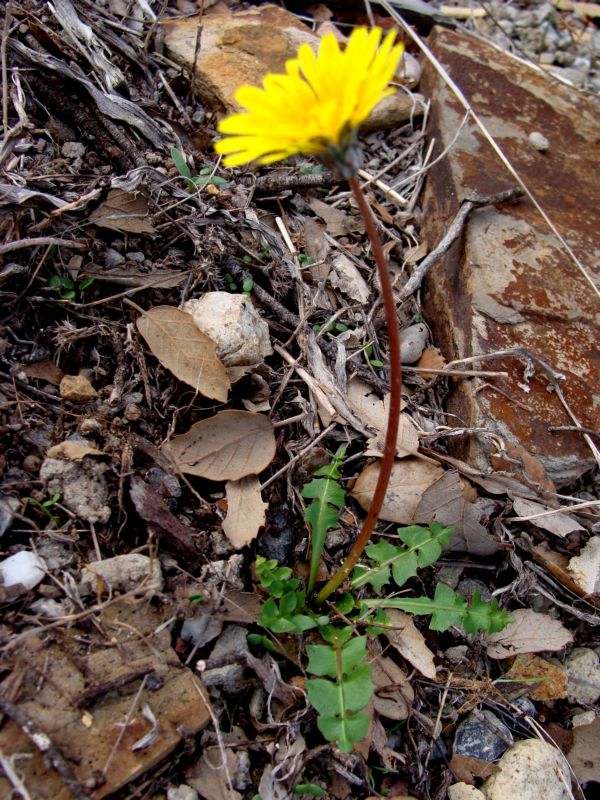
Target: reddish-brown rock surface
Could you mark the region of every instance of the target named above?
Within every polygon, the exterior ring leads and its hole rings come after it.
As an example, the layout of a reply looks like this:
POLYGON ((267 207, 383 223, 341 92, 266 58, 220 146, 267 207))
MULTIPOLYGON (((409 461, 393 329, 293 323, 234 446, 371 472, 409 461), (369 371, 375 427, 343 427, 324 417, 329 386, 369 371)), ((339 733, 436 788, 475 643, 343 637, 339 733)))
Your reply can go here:
MULTIPOLYGON (((463 237, 431 271, 425 287, 425 311, 447 358, 458 359, 524 346, 564 376, 562 392, 583 426, 597 430, 600 387, 598 378, 600 329, 600 298, 530 201, 524 198, 516 203, 476 210, 471 216, 463 237)), ((436 29, 430 38, 430 46, 569 245, 597 282, 600 251, 599 104, 482 42, 448 30, 436 29), (534 131, 543 134, 550 144, 546 151, 537 150, 528 139, 534 131)), ((482 362, 482 368, 506 371, 509 378, 454 381, 448 410, 459 417, 452 424, 486 428, 511 444, 518 443, 543 462, 550 476, 562 484, 594 465, 591 452, 580 433, 551 430, 574 425, 544 372, 538 366, 510 356, 482 362)), ((433 101, 429 134, 436 139, 435 157, 451 148, 429 172, 424 199, 424 213, 430 248, 438 241, 463 200, 473 193, 487 195, 515 186, 515 182, 472 119, 467 120, 453 145, 466 111, 430 65, 425 69, 423 91, 433 101)), ((484 468, 494 448, 490 437, 464 436, 461 455, 484 468)))

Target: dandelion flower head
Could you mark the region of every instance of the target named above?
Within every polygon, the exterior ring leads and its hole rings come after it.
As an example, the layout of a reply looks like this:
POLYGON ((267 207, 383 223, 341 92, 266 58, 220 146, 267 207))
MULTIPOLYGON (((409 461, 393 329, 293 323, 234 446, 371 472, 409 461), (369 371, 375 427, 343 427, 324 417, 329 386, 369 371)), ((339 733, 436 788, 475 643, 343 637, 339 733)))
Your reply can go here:
POLYGON ((234 114, 222 120, 217 129, 226 136, 215 144, 216 153, 223 154, 225 166, 233 167, 254 161, 260 164, 268 164, 299 153, 333 156, 339 165, 344 163, 358 127, 368 116, 378 102, 394 90, 387 87, 396 70, 404 47, 395 41, 395 33, 391 30, 382 42, 382 29, 359 28, 354 30, 343 52, 333 34, 326 34, 321 41, 317 55, 307 43, 300 46, 297 58, 287 61, 284 74, 267 73, 263 81, 263 87, 243 86, 235 93, 236 100, 247 111, 234 114))

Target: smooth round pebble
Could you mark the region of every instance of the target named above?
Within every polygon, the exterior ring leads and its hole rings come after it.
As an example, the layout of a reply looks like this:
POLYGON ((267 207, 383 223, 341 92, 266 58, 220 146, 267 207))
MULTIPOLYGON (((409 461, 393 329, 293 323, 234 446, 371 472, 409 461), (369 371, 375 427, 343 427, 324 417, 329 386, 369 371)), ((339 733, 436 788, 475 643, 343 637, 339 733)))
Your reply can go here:
POLYGON ((22 585, 27 591, 37 586, 43 580, 46 570, 46 564, 41 558, 31 551, 20 551, 3 560, 0 564, 0 582, 5 588, 18 585, 22 585))
POLYGON ((537 131, 533 131, 535 132, 530 133, 528 139, 530 144, 537 150, 541 152, 545 152, 550 148, 550 144, 548 139, 541 133, 537 131))
POLYGON ((486 800, 541 800, 570 800, 571 794, 568 788, 571 782, 569 767, 566 759, 560 751, 539 739, 520 740, 504 754, 498 763, 499 771, 489 778, 482 787, 486 800))

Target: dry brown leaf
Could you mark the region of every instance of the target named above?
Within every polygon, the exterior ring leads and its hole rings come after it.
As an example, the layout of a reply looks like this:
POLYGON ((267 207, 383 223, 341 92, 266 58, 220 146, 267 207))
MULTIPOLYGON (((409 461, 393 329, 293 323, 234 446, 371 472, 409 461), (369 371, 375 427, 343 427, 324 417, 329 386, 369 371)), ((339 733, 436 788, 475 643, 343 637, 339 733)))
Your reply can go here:
POLYGON ((144 233, 152 234, 157 232, 148 219, 149 213, 148 206, 143 196, 116 188, 109 191, 106 201, 91 213, 89 218, 95 225, 117 231, 139 234, 144 233))
POLYGON ((368 652, 371 662, 371 676, 375 687, 374 706, 378 713, 390 719, 403 720, 408 717, 414 698, 414 692, 404 671, 391 659, 381 654, 381 645, 375 641, 369 641, 368 646, 368 652))
POLYGON ((600 593, 600 536, 594 536, 587 543, 579 555, 570 559, 567 569, 573 580, 584 593, 590 595, 600 593))
MULTIPOLYGON (((443 470, 440 466, 424 459, 411 456, 394 464, 382 508, 379 515, 380 519, 405 525, 413 524, 417 508, 425 490, 442 476, 443 470)), ((380 461, 367 466, 357 478, 352 495, 364 510, 368 511, 371 503, 380 469, 380 461)))
POLYGON ((556 487, 549 477, 542 462, 519 444, 505 441, 505 453, 495 453, 490 455, 490 462, 495 470, 504 471, 514 476, 537 489, 540 486, 555 494, 556 487))
POLYGON ((415 513, 415 521, 425 525, 434 520, 445 526, 452 526, 456 529, 452 538, 451 549, 483 556, 491 555, 499 550, 500 546, 489 534, 480 522, 481 512, 474 504, 467 502, 459 474, 452 470, 448 470, 424 492, 415 513))
MULTIPOLYGON (((359 378, 354 378, 348 383, 346 398, 349 406, 362 421, 376 432, 376 436, 368 440, 368 449, 364 455, 371 456, 381 456, 382 454, 389 408, 389 393, 381 399, 374 393, 371 387, 359 378)), ((401 458, 407 455, 413 455, 418 452, 419 440, 416 428, 407 414, 401 414, 399 430, 397 440, 396 455, 401 458)))
POLYGON ((314 198, 309 201, 309 205, 313 212, 324 221, 327 227, 327 232, 333 237, 343 236, 349 233, 359 231, 364 231, 364 222, 360 216, 351 216, 342 210, 317 199, 314 198))
POLYGON ((552 510, 552 508, 543 504, 522 498, 516 497, 513 502, 513 507, 516 513, 520 517, 527 517, 529 522, 537 527, 563 538, 573 532, 579 530, 583 530, 583 527, 572 517, 568 513, 561 512, 536 516, 552 510))
MULTIPOLYGON (((440 370, 444 368, 446 364, 446 362, 439 349, 435 347, 426 347, 416 366, 420 369, 427 369, 440 370)), ((436 377, 436 373, 421 372, 420 376, 427 380, 436 377)))
POLYGON ((137 320, 137 328, 158 360, 179 379, 207 398, 225 402, 230 388, 230 383, 225 367, 216 355, 216 344, 196 327, 192 316, 171 306, 158 306, 151 309, 137 320))
POLYGON ((18 373, 24 373, 30 379, 47 381, 49 383, 58 386, 64 376, 64 372, 53 363, 50 359, 35 362, 19 367, 18 373))
POLYGON ((532 547, 531 551, 535 559, 545 567, 552 575, 555 579, 568 589, 578 595, 586 598, 587 602, 591 603, 600 608, 600 595, 591 595, 587 594, 568 572, 569 559, 566 555, 558 553, 549 549, 544 542, 540 546, 532 547))
POLYGON ((486 779, 496 772, 500 769, 495 765, 483 760, 470 756, 455 754, 450 762, 450 766, 457 780, 470 785, 475 785, 475 778, 479 778, 486 779))
POLYGON ((340 253, 331 260, 331 269, 328 276, 329 283, 334 288, 339 289, 340 292, 356 302, 363 304, 368 303, 370 296, 370 290, 367 283, 351 259, 343 253, 340 253))
POLYGON ((399 610, 386 608, 386 614, 395 630, 385 629, 383 633, 396 651, 423 675, 431 680, 436 681, 436 670, 433 654, 426 644, 424 636, 415 626, 411 616, 399 610))
POLYGON ((575 727, 573 731, 573 744, 567 755, 570 763, 579 782, 583 784, 590 781, 600 782, 600 717, 597 716, 592 723, 588 725, 575 727))
POLYGON ((238 480, 229 480, 226 485, 226 494, 228 506, 226 517, 223 521, 223 531, 236 549, 240 549, 250 543, 257 535, 260 528, 265 522, 265 511, 268 506, 262 499, 260 488, 260 482, 255 474, 238 480))
POLYGON ((523 653, 530 653, 544 651, 556 651, 560 650, 573 641, 573 636, 559 621, 547 615, 538 613, 528 609, 519 609, 510 613, 513 620, 503 631, 486 636, 488 657, 496 659, 504 659, 523 653))
POLYGON ((217 746, 205 748, 202 756, 185 775, 186 782, 200 793, 204 800, 242 800, 242 795, 228 785, 227 775, 234 776, 239 768, 238 756, 235 750, 231 748, 223 750, 226 761, 223 765, 221 752, 217 746))
POLYGON ((266 416, 250 412, 235 410, 225 410, 208 419, 196 423, 185 433, 174 437, 163 446, 163 450, 172 458, 176 466, 181 472, 194 475, 215 481, 238 480, 249 475, 258 474, 270 464, 275 454, 276 442, 272 424, 266 416))
POLYGON ((84 442, 72 440, 66 440, 48 449, 47 454, 48 458, 60 459, 74 461, 80 461, 86 456, 106 457, 107 454, 96 448, 90 446, 84 442))
POLYGON ((407 248, 403 251, 403 260, 405 265, 411 265, 416 263, 426 256, 428 251, 427 244, 425 241, 421 241, 418 245, 407 248))

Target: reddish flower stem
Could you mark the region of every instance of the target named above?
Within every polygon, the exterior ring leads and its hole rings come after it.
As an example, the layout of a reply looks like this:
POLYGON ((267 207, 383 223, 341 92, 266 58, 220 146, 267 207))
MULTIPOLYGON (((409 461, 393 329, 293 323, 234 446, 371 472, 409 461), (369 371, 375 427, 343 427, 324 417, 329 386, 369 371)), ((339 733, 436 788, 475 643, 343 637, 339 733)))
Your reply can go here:
POLYGON ((388 486, 394 462, 400 420, 401 404, 402 369, 399 331, 394 297, 386 259, 370 208, 362 191, 358 180, 355 176, 349 182, 364 220, 367 234, 371 242, 373 254, 376 263, 384 306, 388 337, 390 400, 384 448, 377 482, 369 510, 357 539, 345 560, 341 566, 316 596, 316 603, 320 604, 330 596, 344 581, 361 556, 371 536, 381 509, 388 486))

